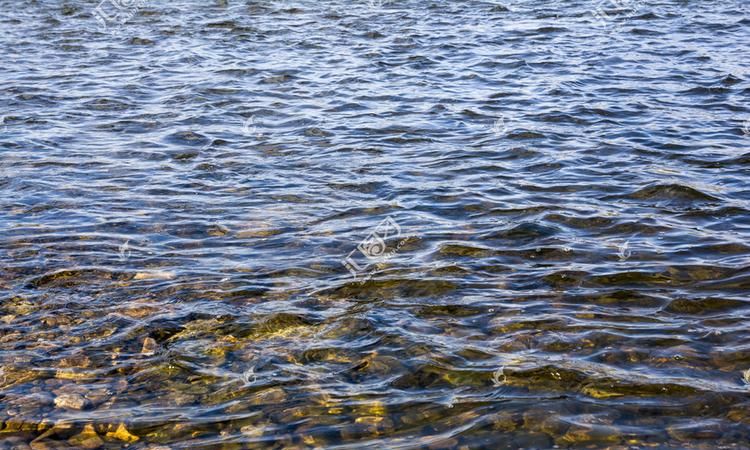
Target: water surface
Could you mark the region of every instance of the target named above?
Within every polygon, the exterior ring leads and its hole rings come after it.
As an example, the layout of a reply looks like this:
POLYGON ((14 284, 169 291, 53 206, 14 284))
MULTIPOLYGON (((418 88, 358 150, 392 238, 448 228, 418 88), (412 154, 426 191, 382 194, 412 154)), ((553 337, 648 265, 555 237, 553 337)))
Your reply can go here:
POLYGON ((0 45, 3 49, 0 99, 0 447, 180 449, 300 448, 369 449, 632 448, 746 448, 750 433, 750 392, 742 373, 750 367, 750 243, 750 74, 748 5, 743 2, 666 0, 597 8, 595 1, 289 1, 147 2, 128 20, 102 28, 93 14, 96 3, 79 0, 18 2, 0 0, 0 45))

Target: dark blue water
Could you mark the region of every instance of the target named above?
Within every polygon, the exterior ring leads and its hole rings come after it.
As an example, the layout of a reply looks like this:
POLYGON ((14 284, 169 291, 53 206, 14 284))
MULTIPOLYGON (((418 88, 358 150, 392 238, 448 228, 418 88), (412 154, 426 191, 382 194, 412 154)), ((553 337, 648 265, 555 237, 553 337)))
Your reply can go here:
POLYGON ((351 449, 750 448, 750 301, 750 56, 750 6, 744 1, 415 1, 339 1, 85 2, 80 0, 16 2, 0 0, 0 410, 0 449, 99 448, 169 449, 322 448, 351 449))

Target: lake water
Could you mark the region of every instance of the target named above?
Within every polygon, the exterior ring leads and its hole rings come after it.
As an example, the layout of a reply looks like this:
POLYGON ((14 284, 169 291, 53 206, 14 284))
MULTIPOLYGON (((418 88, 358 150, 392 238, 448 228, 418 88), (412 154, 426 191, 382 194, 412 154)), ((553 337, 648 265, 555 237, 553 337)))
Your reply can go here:
POLYGON ((0 323, 0 449, 122 448, 145 449, 347 449, 750 448, 750 298, 750 19, 747 1, 446 1, 152 1, 0 1, 0 323))

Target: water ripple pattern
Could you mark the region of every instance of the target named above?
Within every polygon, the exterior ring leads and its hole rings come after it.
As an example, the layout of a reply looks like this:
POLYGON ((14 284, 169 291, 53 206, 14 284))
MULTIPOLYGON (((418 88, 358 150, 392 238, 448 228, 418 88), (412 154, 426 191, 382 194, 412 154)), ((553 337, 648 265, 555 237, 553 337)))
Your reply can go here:
POLYGON ((540 0, 393 0, 29 1, 0 0, 0 283, 0 448, 287 449, 750 448, 750 53, 750 7, 746 1, 540 0))

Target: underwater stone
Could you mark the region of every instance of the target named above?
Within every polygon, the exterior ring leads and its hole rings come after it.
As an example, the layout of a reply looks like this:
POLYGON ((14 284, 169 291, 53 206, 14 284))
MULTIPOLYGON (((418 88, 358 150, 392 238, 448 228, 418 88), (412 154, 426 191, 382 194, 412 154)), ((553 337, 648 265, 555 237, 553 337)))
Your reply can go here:
POLYGON ((92 424, 87 424, 84 428, 82 432, 72 437, 68 441, 69 443, 77 448, 81 448, 93 450, 99 448, 104 445, 104 441, 99 436, 96 432, 92 424))
POLYGON ((69 393, 64 393, 59 395, 55 398, 54 403, 56 407, 64 409, 77 410, 81 410, 85 409, 90 406, 90 402, 85 398, 82 395, 69 393))

